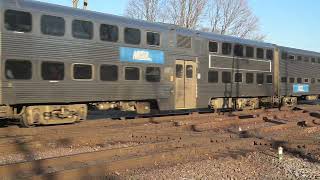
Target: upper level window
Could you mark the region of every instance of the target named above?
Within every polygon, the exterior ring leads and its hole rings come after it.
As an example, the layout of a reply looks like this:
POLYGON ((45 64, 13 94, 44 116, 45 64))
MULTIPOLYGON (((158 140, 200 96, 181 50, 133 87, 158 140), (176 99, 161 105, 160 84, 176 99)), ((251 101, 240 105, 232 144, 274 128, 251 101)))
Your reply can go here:
POLYGON ((246 57, 251 58, 255 57, 254 56, 254 48, 249 46, 247 46, 246 49, 246 57))
POLYGON ((136 45, 140 44, 141 40, 141 33, 139 29, 133 28, 125 28, 124 33, 124 37, 125 43, 129 44, 133 44, 136 45))
POLYGON ((266 51, 266 58, 269 60, 273 60, 274 56, 273 58, 273 50, 270 50, 270 49, 266 51))
POLYGON ((184 48, 191 48, 191 37, 189 36, 177 35, 177 47, 184 48))
POLYGON ((297 61, 302 61, 302 56, 297 56, 297 61))
POLYGON ((117 42, 118 40, 119 31, 118 27, 114 25, 102 24, 100 26, 100 38, 102 41, 117 42))
POLYGON ((264 49, 260 48, 257 48, 256 57, 259 59, 264 59, 264 49))
POLYGON ((160 67, 147 67, 146 69, 146 73, 145 75, 146 81, 153 82, 160 82, 161 78, 161 72, 160 67))
POLYGON ((316 62, 316 59, 315 58, 311 58, 311 62, 314 63, 316 62))
POLYGON ((31 79, 32 77, 32 65, 30 61, 24 60, 7 60, 5 63, 5 75, 7 79, 25 80, 31 79))
POLYGON ((153 46, 160 46, 160 34, 156 32, 147 32, 147 44, 153 46))
POLYGON ((64 78, 64 63, 60 62, 43 62, 41 66, 41 71, 42 79, 45 80, 63 80, 64 78))
POLYGON ((309 83, 309 78, 305 78, 304 81, 304 83, 309 83))
POLYGON ((302 78, 297 78, 297 83, 302 83, 302 78))
POLYGON ((320 58, 318 58, 318 63, 320 63, 320 58))
POLYGON ((273 82, 273 76, 271 75, 267 75, 266 80, 268 84, 272 84, 273 82))
POLYGON ((114 65, 109 65, 105 64, 100 66, 100 79, 103 81, 117 81, 118 79, 118 66, 114 65))
POLYGON ((218 83, 218 79, 219 75, 218 77, 218 71, 209 71, 208 74, 208 82, 211 83, 218 83))
POLYGON ((125 80, 139 80, 140 78, 140 69, 136 67, 126 67, 125 70, 125 80))
POLYGON ((218 51, 218 43, 217 42, 209 41, 209 52, 217 53, 218 51))
POLYGON ((230 55, 231 54, 232 44, 230 43, 222 43, 222 54, 225 55, 230 55))
POLYGON ((290 83, 294 83, 295 82, 295 78, 291 77, 290 76, 289 81, 290 83))
POLYGON ((92 39, 93 37, 93 23, 89 21, 77 20, 73 20, 72 25, 72 33, 73 37, 81 39, 92 39))
POLYGON ((27 12, 11 10, 6 10, 5 13, 5 28, 10 31, 26 32, 30 32, 32 29, 32 18, 31 13, 27 12))
POLYGON ((254 81, 254 74, 252 73, 246 73, 246 83, 248 84, 252 84, 254 81))
POLYGON ((288 59, 292 61, 296 60, 295 59, 295 56, 293 55, 289 55, 289 58, 288 59))
POLYGON ((235 73, 234 76, 234 82, 241 83, 242 81, 242 73, 235 73))
POLYGON ((304 62, 309 62, 309 57, 304 57, 304 62))
POLYGON ((234 47, 234 55, 239 57, 243 57, 243 45, 236 44, 234 47))
POLYGON ((257 77, 256 81, 257 79, 257 84, 263 84, 264 82, 264 74, 262 73, 257 73, 256 79, 257 77))
POLYGON ((316 83, 316 82, 315 78, 311 78, 311 82, 312 84, 316 83))
POLYGON ((93 79, 93 67, 92 65, 84 64, 74 64, 73 67, 73 77, 74 79, 83 80, 88 80, 93 79))
POLYGON ((222 82, 225 83, 231 83, 231 79, 232 75, 231 77, 231 72, 222 72, 222 82))
POLYGON ((281 82, 283 83, 287 83, 288 80, 287 77, 281 77, 281 82))
POLYGON ((64 36, 65 32, 65 20, 61 17, 52 16, 48 15, 43 15, 41 18, 41 30, 43 34, 55 36, 64 36))

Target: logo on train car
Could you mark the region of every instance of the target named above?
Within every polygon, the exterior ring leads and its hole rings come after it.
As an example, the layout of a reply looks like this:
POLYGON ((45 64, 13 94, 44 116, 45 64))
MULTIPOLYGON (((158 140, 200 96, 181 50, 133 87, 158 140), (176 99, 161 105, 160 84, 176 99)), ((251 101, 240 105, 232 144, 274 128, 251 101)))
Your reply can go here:
POLYGON ((120 47, 120 61, 129 62, 147 63, 164 64, 165 59, 164 58, 164 52, 159 50, 153 50, 134 48, 120 47))
POLYGON ((309 90, 309 85, 307 84, 294 84, 293 87, 293 92, 296 93, 308 93, 310 89, 309 90))

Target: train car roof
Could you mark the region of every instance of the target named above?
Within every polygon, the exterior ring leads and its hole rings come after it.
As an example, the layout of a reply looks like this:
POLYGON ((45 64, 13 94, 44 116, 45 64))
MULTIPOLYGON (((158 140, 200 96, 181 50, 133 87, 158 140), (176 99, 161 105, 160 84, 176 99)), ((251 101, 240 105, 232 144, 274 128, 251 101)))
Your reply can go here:
POLYGON ((310 56, 315 56, 320 57, 320 53, 318 52, 311 51, 300 49, 287 47, 283 46, 279 46, 280 49, 289 53, 301 55, 310 56))

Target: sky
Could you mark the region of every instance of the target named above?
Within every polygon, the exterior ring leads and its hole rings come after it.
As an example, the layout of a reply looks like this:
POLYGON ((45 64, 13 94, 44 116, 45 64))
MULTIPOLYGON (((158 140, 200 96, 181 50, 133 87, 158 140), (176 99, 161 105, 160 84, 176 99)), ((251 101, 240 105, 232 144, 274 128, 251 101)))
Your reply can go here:
MULTIPOLYGON (((249 5, 252 9, 254 14, 259 18, 261 28, 260 29, 263 33, 267 35, 265 41, 279 45, 308 50, 320 52, 320 0, 249 0, 249 5)), ((127 4, 128 0, 88 0, 88 9, 90 10, 108 13, 118 15, 123 15, 127 4)), ((40 0, 40 1, 64 5, 68 6, 72 6, 71 0, 40 0)), ((78 3, 82 5, 82 0, 78 3)))

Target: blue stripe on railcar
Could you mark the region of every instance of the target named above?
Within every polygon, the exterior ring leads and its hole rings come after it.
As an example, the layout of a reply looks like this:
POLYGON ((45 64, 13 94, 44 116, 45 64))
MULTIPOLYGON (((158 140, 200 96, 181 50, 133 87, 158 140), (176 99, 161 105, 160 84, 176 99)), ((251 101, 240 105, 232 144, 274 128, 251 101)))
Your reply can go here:
POLYGON ((308 93, 310 90, 310 88, 308 84, 294 84, 293 87, 293 92, 296 93, 308 93))
POLYGON ((155 50, 143 49, 136 48, 120 47, 120 61, 127 62, 145 63, 164 64, 165 61, 164 52, 159 50, 155 50))

